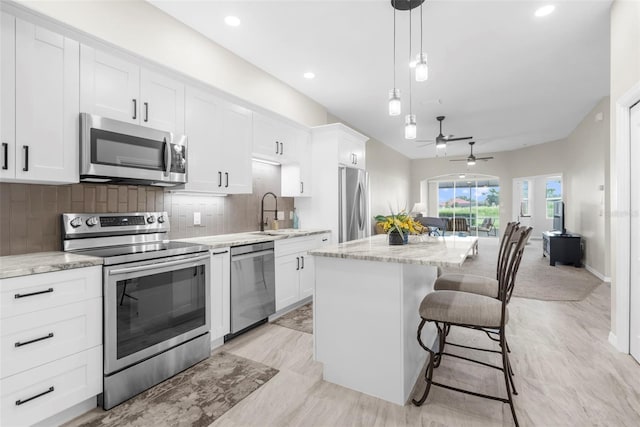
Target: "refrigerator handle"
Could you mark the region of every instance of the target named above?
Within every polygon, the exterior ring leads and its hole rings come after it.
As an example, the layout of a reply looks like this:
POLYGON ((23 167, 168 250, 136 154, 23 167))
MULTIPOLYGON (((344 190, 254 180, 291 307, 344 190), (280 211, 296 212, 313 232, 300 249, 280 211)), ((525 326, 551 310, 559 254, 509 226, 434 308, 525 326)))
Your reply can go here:
POLYGON ((364 226, 363 222, 363 207, 362 209, 363 195, 362 184, 358 183, 357 191, 356 194, 356 198, 358 206, 357 216, 358 222, 358 227, 362 232, 364 226))

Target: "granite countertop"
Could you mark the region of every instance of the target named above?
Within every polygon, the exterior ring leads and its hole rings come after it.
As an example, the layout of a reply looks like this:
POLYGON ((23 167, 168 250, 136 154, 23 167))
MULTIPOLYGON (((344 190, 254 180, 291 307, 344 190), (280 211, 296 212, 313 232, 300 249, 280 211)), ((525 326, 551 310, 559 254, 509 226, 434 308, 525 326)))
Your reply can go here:
POLYGON ((211 249, 272 241, 314 235, 330 232, 330 230, 312 229, 307 230, 293 229, 281 229, 279 230, 267 230, 263 232, 258 231, 197 237, 178 239, 176 241, 195 243, 209 246, 211 249))
POLYGON ((103 264, 102 258, 75 254, 66 252, 57 251, 55 252, 42 252, 27 254, 6 256, 0 257, 0 279, 64 270, 94 266, 103 264))
POLYGON ((425 265, 447 267, 460 267, 478 241, 478 237, 469 237, 449 236, 443 237, 421 236, 410 236, 408 244, 396 246, 388 244, 388 238, 386 234, 372 236, 372 237, 324 247, 310 251, 309 255, 338 258, 425 265))

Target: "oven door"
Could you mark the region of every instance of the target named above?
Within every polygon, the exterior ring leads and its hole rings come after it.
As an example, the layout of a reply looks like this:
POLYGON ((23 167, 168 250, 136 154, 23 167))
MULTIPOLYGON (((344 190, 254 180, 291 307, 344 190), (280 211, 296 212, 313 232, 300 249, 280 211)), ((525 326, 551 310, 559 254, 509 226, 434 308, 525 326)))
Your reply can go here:
POLYGON ((80 173, 82 181, 95 182, 128 182, 161 185, 184 184, 187 179, 186 150, 187 138, 167 132, 84 113, 80 113, 81 138, 80 149, 80 173))
POLYGON ((205 333, 210 330, 210 258, 208 252, 204 254, 171 257, 121 265, 108 266, 103 269, 104 300, 104 374, 111 374, 205 333))

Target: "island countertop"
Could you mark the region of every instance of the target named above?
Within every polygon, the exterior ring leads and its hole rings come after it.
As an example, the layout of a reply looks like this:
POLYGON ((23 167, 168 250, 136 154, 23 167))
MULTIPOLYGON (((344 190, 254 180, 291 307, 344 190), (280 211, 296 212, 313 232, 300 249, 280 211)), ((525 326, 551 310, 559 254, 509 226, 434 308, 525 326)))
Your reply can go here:
POLYGON ((468 255, 472 253, 477 246, 478 238, 470 236, 465 237, 455 236, 438 237, 430 236, 409 236, 409 243, 405 245, 388 245, 388 235, 382 234, 367 238, 324 247, 310 251, 310 255, 326 257, 385 262, 436 266, 445 267, 460 267, 468 255))

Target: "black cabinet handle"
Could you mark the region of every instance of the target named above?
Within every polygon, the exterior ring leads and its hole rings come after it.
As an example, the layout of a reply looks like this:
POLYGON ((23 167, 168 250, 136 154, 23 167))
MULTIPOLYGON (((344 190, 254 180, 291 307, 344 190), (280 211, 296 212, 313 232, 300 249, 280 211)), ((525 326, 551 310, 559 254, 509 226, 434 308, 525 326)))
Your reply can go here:
POLYGON ((328 241, 328 238, 323 238, 322 240, 323 242, 328 241))
POLYGON ((133 114, 132 119, 136 120, 137 118, 137 101, 136 99, 132 99, 133 105, 133 114))
POLYGON ((53 292, 54 290, 53 288, 49 288, 46 290, 29 293, 23 294, 15 294, 14 297, 15 299, 33 296, 42 294, 49 293, 53 292))
POLYGON ((29 169, 29 146, 27 145, 23 145, 24 155, 24 164, 23 171, 28 171, 29 169))
POLYGON ((300 270, 300 257, 296 257, 297 262, 297 266, 296 271, 299 270, 300 270))
POLYGON ((301 194, 304 193, 304 185, 302 184, 304 184, 301 180, 300 185, 300 192, 301 194))
POLYGON ((224 254, 230 252, 227 250, 220 252, 212 252, 212 255, 219 255, 224 254))
POLYGON ((15 403, 15 405, 18 406, 26 403, 54 391, 54 387, 52 385, 49 389, 43 392, 29 398, 22 400, 18 399, 15 403))
POLYGON ((301 269, 304 269, 304 256, 301 256, 301 269))
POLYGON ((2 143, 3 153, 3 163, 2 168, 3 170, 7 170, 8 168, 8 143, 2 143))
POLYGON ((148 102, 144 102, 145 114, 144 122, 148 122, 149 109, 149 105, 148 102))
POLYGON ((277 141, 275 141, 276 150, 275 153, 278 154, 279 154, 279 142, 277 141))
POLYGON ((229 173, 227 172, 225 172, 225 188, 228 188, 229 186, 229 173))
POLYGON ((222 187, 222 172, 220 171, 218 171, 218 179, 219 177, 218 183, 218 187, 222 187))
POLYGON ((21 342, 17 342, 13 345, 16 347, 19 347, 37 342, 48 339, 54 337, 54 333, 52 332, 48 334, 48 335, 34 339, 27 341, 21 342))
POLYGON ((284 153, 283 148, 283 144, 284 143, 280 142, 280 155, 283 155, 284 153))

